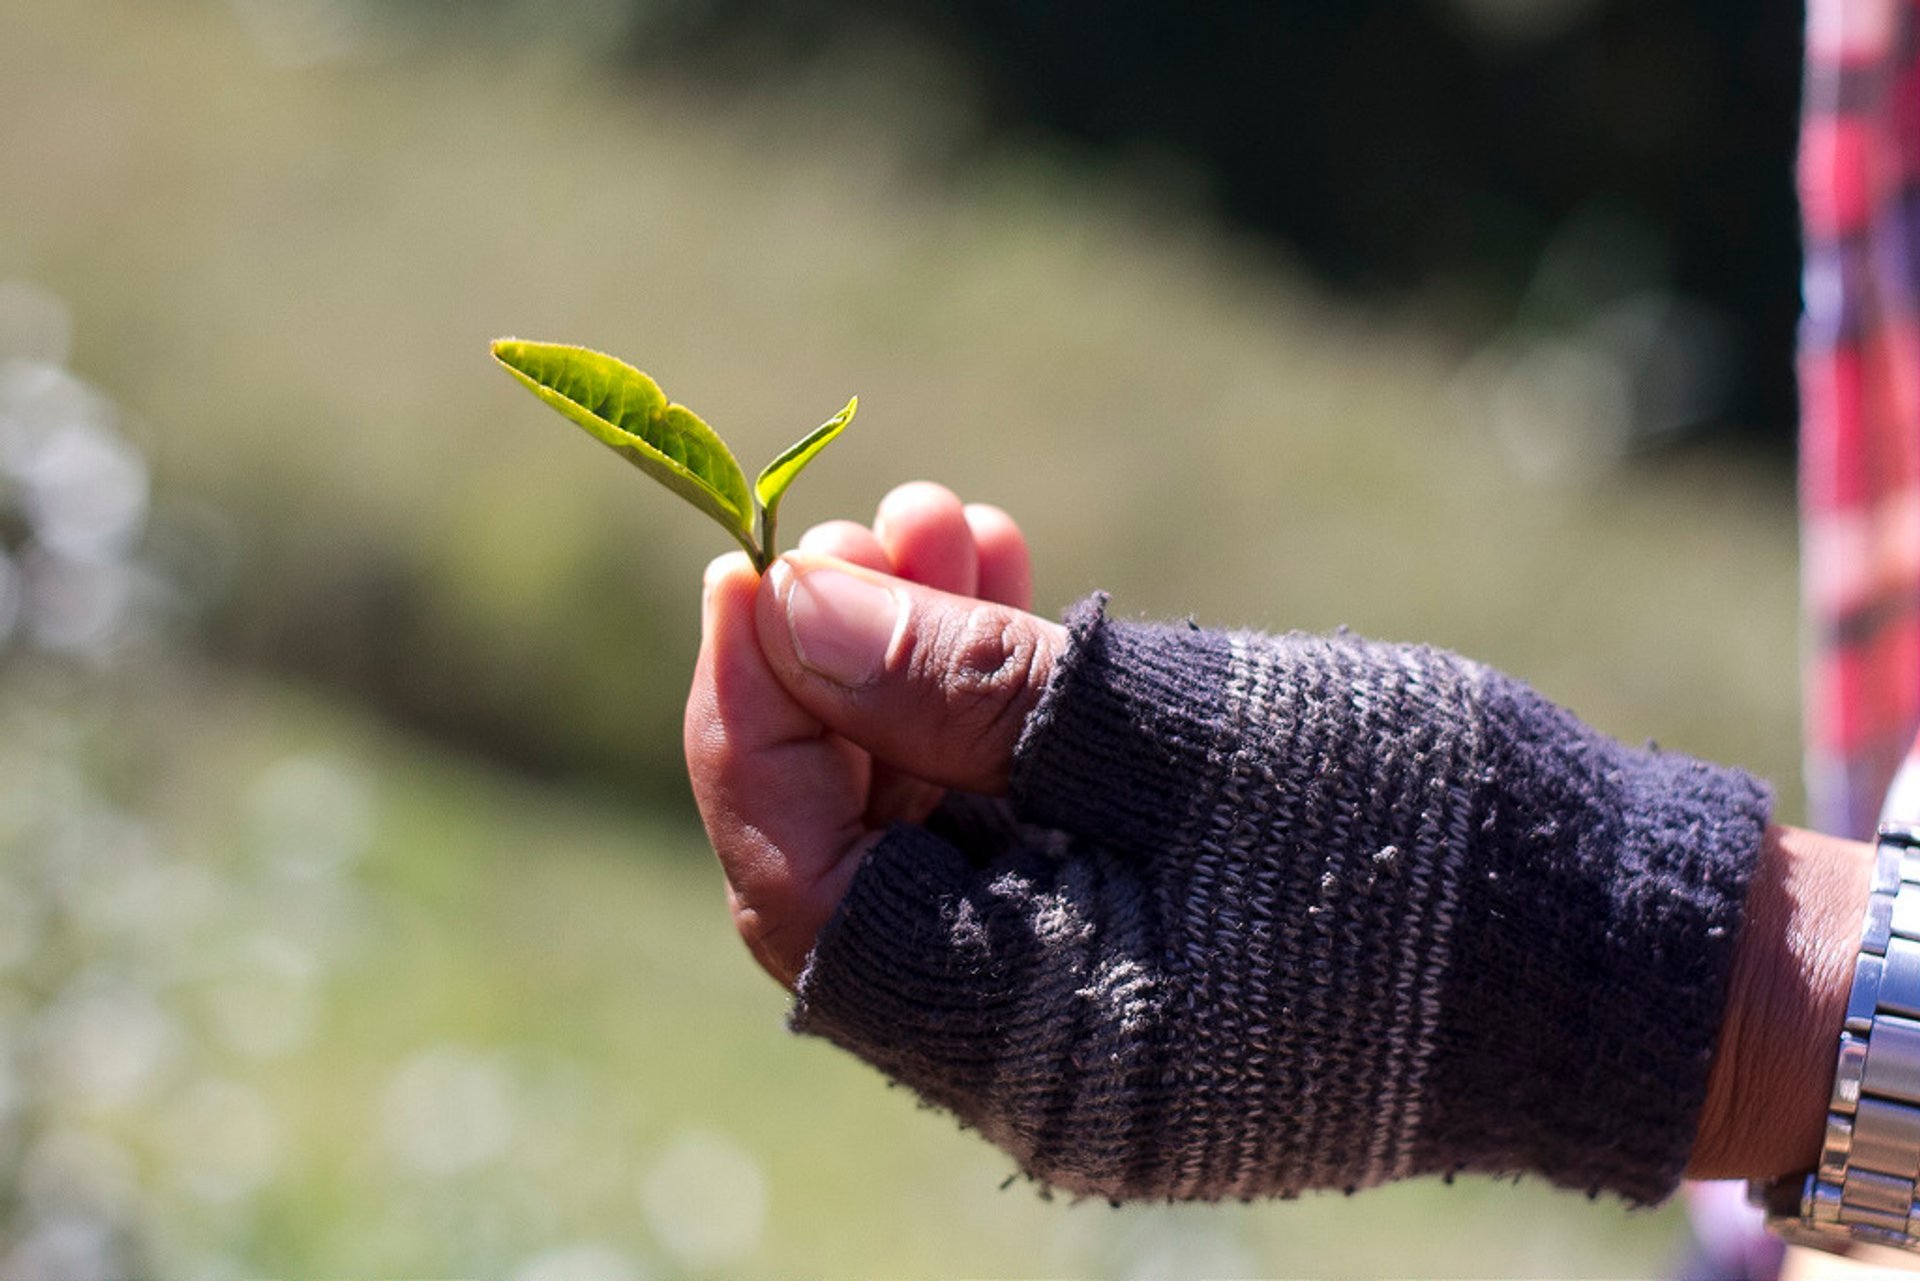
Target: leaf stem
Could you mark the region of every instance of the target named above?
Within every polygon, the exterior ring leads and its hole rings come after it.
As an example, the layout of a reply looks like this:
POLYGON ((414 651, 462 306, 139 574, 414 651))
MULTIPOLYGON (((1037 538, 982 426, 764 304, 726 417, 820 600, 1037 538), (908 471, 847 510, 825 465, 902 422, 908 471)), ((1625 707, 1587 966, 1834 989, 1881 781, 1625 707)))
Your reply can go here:
POLYGON ((756 501, 756 517, 758 548, 754 558, 758 570, 764 573, 778 553, 775 537, 777 520, 777 508, 761 505, 756 501))

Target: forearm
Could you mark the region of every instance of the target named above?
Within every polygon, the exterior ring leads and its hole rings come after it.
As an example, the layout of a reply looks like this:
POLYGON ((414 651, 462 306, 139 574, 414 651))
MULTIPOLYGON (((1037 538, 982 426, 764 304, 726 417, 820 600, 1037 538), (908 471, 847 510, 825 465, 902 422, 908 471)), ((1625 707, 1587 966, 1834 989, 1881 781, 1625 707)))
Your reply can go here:
POLYGON ((1754 873, 1729 988, 1727 1009, 1708 1082, 1708 1093, 1687 1174, 1702 1179, 1775 1177, 1813 1168, 1820 1153, 1840 1031, 1860 940, 1874 853, 1871 845, 1778 826, 1769 829, 1754 873))
MULTIPOLYGON (((1006 1145, 1031 1172, 1077 1192, 1162 1198, 1270 1195, 1454 1170, 1532 1171, 1569 1186, 1654 1201, 1671 1190, 1692 1150, 1734 970, 1744 900, 1766 833, 1767 792, 1744 774, 1608 741, 1518 683, 1448 654, 1337 637, 1263 637, 1111 625, 1085 609, 1014 765, 1017 808, 1053 832, 1016 850, 971 847, 944 857, 904 832, 875 851, 802 981, 796 1025, 836 1038, 1006 1145)), ((1744 1050, 1727 1070, 1745 1098, 1744 1050)), ((1764 954, 1750 991, 1769 991, 1764 954)))

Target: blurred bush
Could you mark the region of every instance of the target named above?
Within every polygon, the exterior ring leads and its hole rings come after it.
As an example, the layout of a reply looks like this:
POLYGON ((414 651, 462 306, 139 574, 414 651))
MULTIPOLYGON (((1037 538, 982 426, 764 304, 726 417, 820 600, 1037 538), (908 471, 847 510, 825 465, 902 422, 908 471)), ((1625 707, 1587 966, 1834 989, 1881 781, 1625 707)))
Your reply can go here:
POLYGON ((0 1274, 19 1278, 404 1272, 549 1277, 1009 1273, 1169 1276, 1405 1270, 1411 1246, 1454 1267, 1523 1273, 1568 1260, 1598 1271, 1645 1267, 1671 1251, 1675 1215, 1639 1215, 1530 1187, 1395 1188, 1369 1200, 1401 1230, 1361 1232, 1344 1197, 1321 1198, 1280 1217, 1244 1207, 1067 1207, 1006 1190, 1006 1159, 824 1046, 783 1043, 776 993, 729 936, 714 869, 680 857, 701 844, 697 830, 617 813, 438 754, 355 713, 208 665, 178 645, 200 599, 208 543, 153 486, 122 407, 65 365, 72 314, 49 290, 0 284, 0 553, 8 621, 0 636, 0 1274), (1491 1232, 1518 1196, 1531 1209, 1529 1233, 1491 1232))
MULTIPOLYGON (((1114 163, 1281 244, 1323 282, 1366 297, 1446 296, 1457 333, 1512 326, 1527 338, 1553 342, 1640 293, 1662 292, 1680 299, 1689 319, 1661 337, 1668 347, 1702 348, 1726 366, 1712 393, 1658 429, 1723 432, 1781 450, 1796 418, 1790 346, 1798 310, 1798 241, 1791 170, 1799 96, 1801 7, 1786 0, 1475 0, 1222 3, 1202 7, 1000 0, 621 0, 560 6, 523 0, 489 0, 463 9, 497 31, 568 30, 598 50, 622 50, 649 75, 690 67, 744 88, 771 76, 826 78, 851 50, 939 66, 938 82, 972 109, 936 162, 962 173, 985 153, 1046 138, 1075 164, 1114 163)), ((444 0, 386 0, 403 14, 445 12, 444 0)))
POLYGON ((582 47, 626 49, 638 30, 628 5, 396 7, 373 0, 0 0, 0 780, 0 1271, 13 1275, 460 1272, 511 1275, 922 1274, 1651 1273, 1670 1249, 1676 1222, 1529 1188, 1413 1186, 1286 1207, 1066 1208, 1000 1186, 1005 1160, 826 1047, 785 1041, 778 997, 732 939, 702 840, 683 803, 678 721, 712 530, 538 407, 487 362, 485 340, 504 332, 586 341, 634 358, 758 457, 860 392, 861 422, 791 501, 787 523, 866 513, 892 483, 927 474, 1017 512, 1035 541, 1044 609, 1104 585, 1121 611, 1436 640, 1518 671, 1612 731, 1739 761, 1790 785, 1796 767, 1791 486, 1777 465, 1710 449, 1637 452, 1652 424, 1688 419, 1712 371, 1664 336, 1713 328, 1663 276, 1582 312, 1633 226, 1597 213, 1558 230, 1526 287, 1553 327, 1489 330, 1479 312, 1354 303, 1272 248, 1116 167, 1043 145, 992 145, 950 168, 977 132, 940 56, 877 34, 796 75, 714 80, 694 65, 610 68, 582 47))
MULTIPOLYGON (((1521 671, 1615 730, 1736 756, 1784 778, 1794 771, 1790 493, 1782 476, 1680 452, 1622 471, 1643 428, 1683 416, 1715 374, 1706 358, 1667 366, 1669 396, 1645 375, 1693 312, 1656 282, 1542 342, 1518 328, 1477 347, 1460 339, 1454 311, 1357 306, 1329 295, 1266 243, 1214 225, 1197 209, 1143 199, 1137 173, 1074 164, 1045 149, 998 148, 958 174, 927 166, 968 133, 964 110, 922 91, 940 76, 888 42, 844 53, 825 73, 744 85, 670 67, 609 76, 569 38, 458 17, 323 0, 208 0, 169 9, 91 1, 5 10, 0 70, 3 277, 32 280, 75 303, 74 363, 131 407, 157 476, 183 501, 220 511, 231 560, 205 642, 223 657, 355 691, 416 726, 543 774, 596 781, 631 798, 685 802, 677 714, 694 641, 698 569, 718 548, 706 528, 529 401, 486 361, 485 341, 501 333, 581 341, 633 358, 755 456, 771 452, 858 391, 861 423, 793 502, 787 524, 867 512, 892 483, 929 475, 1020 515, 1037 545, 1043 608, 1107 585, 1123 608, 1271 627, 1339 625, 1445 642, 1521 671)), ((1566 231, 1534 276, 1541 308, 1580 298, 1629 238, 1597 216, 1566 231)))

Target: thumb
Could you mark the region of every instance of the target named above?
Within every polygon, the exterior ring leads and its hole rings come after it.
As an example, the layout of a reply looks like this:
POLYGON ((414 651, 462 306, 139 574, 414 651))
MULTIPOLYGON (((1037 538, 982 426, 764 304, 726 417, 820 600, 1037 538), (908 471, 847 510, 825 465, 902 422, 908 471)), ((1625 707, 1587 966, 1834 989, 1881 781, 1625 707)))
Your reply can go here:
POLYGON ((777 560, 763 580, 756 602, 756 622, 762 650, 775 675, 799 704, 825 725, 889 765, 937 785, 991 794, 1006 791, 1014 746, 1068 640, 1065 628, 1010 606, 954 595, 818 555, 794 553, 777 560))

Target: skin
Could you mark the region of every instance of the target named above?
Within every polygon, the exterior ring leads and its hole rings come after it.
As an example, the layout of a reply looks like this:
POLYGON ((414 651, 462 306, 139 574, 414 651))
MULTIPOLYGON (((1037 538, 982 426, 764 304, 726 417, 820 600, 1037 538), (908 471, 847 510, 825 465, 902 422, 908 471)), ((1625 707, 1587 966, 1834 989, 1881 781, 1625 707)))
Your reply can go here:
POLYGON ((743 553, 728 554, 708 566, 703 607, 703 639, 687 708, 685 744, 695 796, 724 871, 735 924, 753 955, 774 978, 790 987, 866 850, 891 822, 923 819, 948 787, 1002 792, 1016 736, 1066 638, 1064 628, 1030 614, 1031 570, 1025 539, 1010 517, 990 505, 965 505, 944 487, 918 482, 897 488, 882 501, 872 527, 838 521, 816 527, 765 577, 756 576, 743 553), (889 652, 884 675, 863 688, 846 688, 810 670, 795 650, 784 605, 796 577, 824 568, 847 571, 891 587, 895 578, 928 589, 911 595, 912 622, 889 652), (970 688, 925 676, 984 665, 993 673, 970 688), (1004 664, 980 638, 1007 637, 1015 659, 1004 664))
MULTIPOLYGON (((1024 536, 1005 511, 962 501, 940 485, 916 481, 886 495, 870 527, 842 520, 814 527, 766 576, 755 575, 743 552, 720 557, 706 574, 702 643, 687 707, 685 744, 695 796, 724 873, 735 926, 754 957, 781 984, 791 987, 864 854, 891 822, 925 818, 947 787, 1003 793, 1016 738, 1067 641, 1065 628, 1031 614, 1031 562, 1024 536), (796 600, 813 574, 847 574, 889 595, 903 616, 855 680, 833 679, 817 645, 812 664, 795 641, 796 600)), ((1700 1178, 1764 1177, 1801 1171, 1815 1165, 1872 863, 1872 847, 1786 827, 1770 828, 1757 864, 1689 1175, 1700 1178)))
POLYGON ((1769 830, 1754 875, 1732 973, 1727 1010, 1709 1079, 1708 1095, 1687 1172, 1694 1179, 1773 1177, 1803 1172, 1818 1163, 1837 1051, 1869 890, 1874 855, 1873 846, 1777 825, 1769 830))

